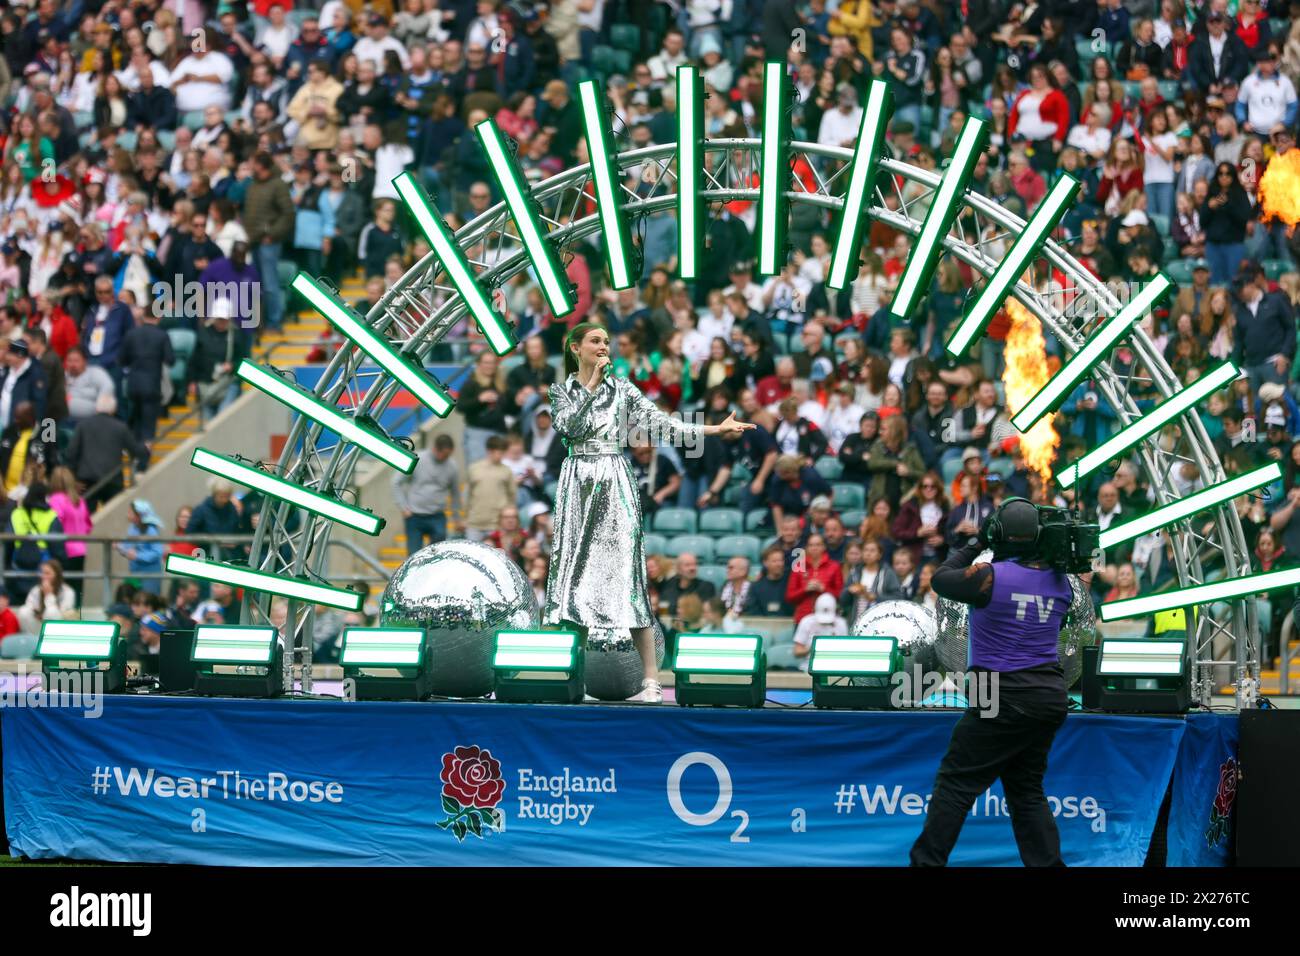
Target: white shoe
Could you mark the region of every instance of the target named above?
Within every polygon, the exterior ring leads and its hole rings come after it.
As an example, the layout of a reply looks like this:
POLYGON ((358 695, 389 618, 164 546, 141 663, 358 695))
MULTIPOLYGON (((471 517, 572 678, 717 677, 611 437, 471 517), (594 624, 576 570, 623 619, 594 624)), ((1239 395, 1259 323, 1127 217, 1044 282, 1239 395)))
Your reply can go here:
POLYGON ((661 683, 654 679, 647 678, 642 680, 642 690, 632 697, 628 698, 628 702, 655 703, 663 703, 663 693, 661 683))

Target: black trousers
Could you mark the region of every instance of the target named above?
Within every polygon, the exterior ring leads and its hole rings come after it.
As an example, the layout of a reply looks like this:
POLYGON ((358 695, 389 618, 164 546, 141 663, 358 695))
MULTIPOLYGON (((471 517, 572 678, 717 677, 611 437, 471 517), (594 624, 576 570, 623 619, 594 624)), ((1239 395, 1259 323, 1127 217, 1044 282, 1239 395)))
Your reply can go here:
POLYGON ((912 866, 944 866, 977 797, 1001 777, 1020 857, 1026 866, 1063 866, 1058 830, 1042 787, 1051 743, 1066 717, 1066 704, 1050 705, 1015 700, 1005 689, 1001 692, 997 716, 981 718, 979 709, 968 709, 955 728, 938 772, 923 831, 911 849, 910 859, 912 866))

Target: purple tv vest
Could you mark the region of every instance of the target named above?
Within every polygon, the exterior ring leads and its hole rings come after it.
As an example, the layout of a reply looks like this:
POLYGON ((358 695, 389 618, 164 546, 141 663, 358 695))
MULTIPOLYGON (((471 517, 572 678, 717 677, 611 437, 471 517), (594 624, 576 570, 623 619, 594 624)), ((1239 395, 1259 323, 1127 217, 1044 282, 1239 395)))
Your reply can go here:
POLYGON ((998 671, 1015 671, 1057 663, 1059 631, 1073 599, 1071 584, 1064 573, 1047 569, 1027 568, 1014 561, 993 562, 993 596, 987 607, 969 609, 969 666, 998 671))

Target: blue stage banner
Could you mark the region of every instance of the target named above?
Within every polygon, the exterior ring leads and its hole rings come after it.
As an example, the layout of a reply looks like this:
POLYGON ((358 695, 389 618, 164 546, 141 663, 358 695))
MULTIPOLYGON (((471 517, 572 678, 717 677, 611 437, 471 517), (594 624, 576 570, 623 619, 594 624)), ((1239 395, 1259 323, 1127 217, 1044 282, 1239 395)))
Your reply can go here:
POLYGON ((1226 866, 1230 861, 1233 843, 1235 801, 1238 773, 1237 759, 1239 728, 1237 714, 1189 714, 1174 773, 1168 822, 1167 861, 1168 866, 1226 866))
MULTIPOLYGON (((633 864, 754 865, 903 865, 922 826, 937 767, 958 712, 830 712, 802 709, 753 711, 664 707, 363 703, 110 697, 96 720, 75 709, 9 708, 2 717, 7 828, 13 851, 32 857, 238 865, 590 865, 633 864)), ((1075 714, 1058 734, 1045 783, 1069 865, 1141 865, 1183 734, 1182 720, 1075 714)), ((1000 784, 976 800, 952 863, 1008 866, 1019 861, 1000 784)))

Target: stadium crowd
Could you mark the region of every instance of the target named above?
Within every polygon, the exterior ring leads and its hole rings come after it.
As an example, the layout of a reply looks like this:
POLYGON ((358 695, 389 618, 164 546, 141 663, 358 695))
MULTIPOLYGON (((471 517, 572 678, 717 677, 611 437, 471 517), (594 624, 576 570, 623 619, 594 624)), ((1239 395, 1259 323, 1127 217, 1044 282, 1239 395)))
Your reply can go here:
MULTIPOLYGON (((37 544, 6 549, 6 587, 16 630, 76 608, 61 575, 85 556, 38 535, 90 530, 94 508, 120 491, 123 454, 145 468, 161 409, 193 400, 209 415, 239 394, 230 369, 294 311, 283 283, 294 270, 367 280, 363 312, 427 249, 395 200, 392 176, 414 170, 455 228, 501 199, 470 127, 488 117, 519 144, 519 167, 534 182, 587 160, 575 83, 596 77, 609 95, 619 147, 672 143, 675 133, 674 69, 695 62, 709 89, 705 125, 709 138, 759 136, 764 60, 786 61, 798 93, 793 138, 836 148, 855 145, 867 84, 882 77, 894 90, 890 153, 925 169, 943 169, 968 116, 986 119, 990 136, 970 186, 1017 215, 1028 216, 1062 174, 1084 184, 1059 232, 1076 258, 1123 297, 1162 269, 1178 287, 1142 326, 1182 382, 1230 358, 1248 374, 1206 402, 1200 416, 1230 475, 1276 459, 1286 478, 1268 499, 1242 497, 1238 509, 1261 571, 1300 558, 1300 410, 1294 397, 1300 239, 1262 211, 1258 182, 1268 164, 1295 147, 1300 28, 1280 0, 1048 0, 1044 3, 790 0, 516 0, 252 0, 248 4, 185 0, 34 0, 0 12, 0 345, 0 468, 9 528, 37 544)), ((579 305, 557 322, 527 274, 501 290, 524 345, 502 362, 468 329, 474 364, 456 399, 466 424, 463 475, 445 435, 432 443, 411 478, 394 481, 410 548, 457 533, 510 550, 540 591, 546 583, 550 490, 564 456, 546 401, 565 331, 580 320, 603 321, 617 344, 616 368, 667 410, 722 420, 733 407, 759 427, 737 441, 630 450, 647 518, 647 577, 669 632, 730 626, 739 615, 789 618, 802 634, 851 621, 874 602, 899 598, 933 603, 930 572, 1007 494, 1081 505, 1105 527, 1143 512, 1154 501, 1135 459, 1119 462, 1064 492, 1026 466, 1004 405, 1003 315, 961 356, 943 349, 977 277, 959 260, 944 259, 920 308, 902 322, 888 308, 911 246, 906 236, 873 219, 850 287, 827 287, 832 217, 812 204, 791 210, 789 262, 777 277, 759 277, 752 262, 755 203, 737 200, 711 211, 703 276, 689 285, 678 278, 674 212, 650 215, 639 233, 642 282, 628 290, 609 289, 598 239, 580 242, 565 266, 579 305)), ((232 596, 183 582, 163 599, 159 545, 123 543, 137 588, 112 608, 146 648, 158 621, 228 616, 232 596)), ((1169 541, 1156 534, 1112 550, 1090 584, 1097 601, 1165 588, 1175 580, 1169 541)), ((1062 461, 1073 460, 1117 430, 1108 389, 1088 380, 1069 395, 1055 419, 1062 461)), ((221 481, 174 526, 227 534, 250 528, 255 508, 221 481)), ((1158 397, 1134 349, 1122 344, 1112 359, 1141 405, 1158 397)), ((1032 285, 1069 303, 1068 280, 1044 261, 1033 265, 1032 285)), ((919 217, 926 191, 901 179, 883 201, 919 217)), ((1180 458, 1169 480, 1183 493, 1203 484, 1196 464, 1180 458)), ((137 501, 133 538, 162 533, 163 519, 137 501)), ((323 649, 341 615, 320 613, 315 638, 323 649)), ((807 183, 833 169, 829 160, 791 170, 807 183)), ((1172 426, 1159 439, 1186 457, 1187 440, 1172 426)), ((627 184, 644 195, 656 186, 641 170, 627 184)), ((1048 331, 1048 355, 1059 362, 1064 349, 1048 331)), ((1282 614, 1268 622, 1274 654, 1282 614)), ((987 223, 986 250, 1003 241, 987 223)))

